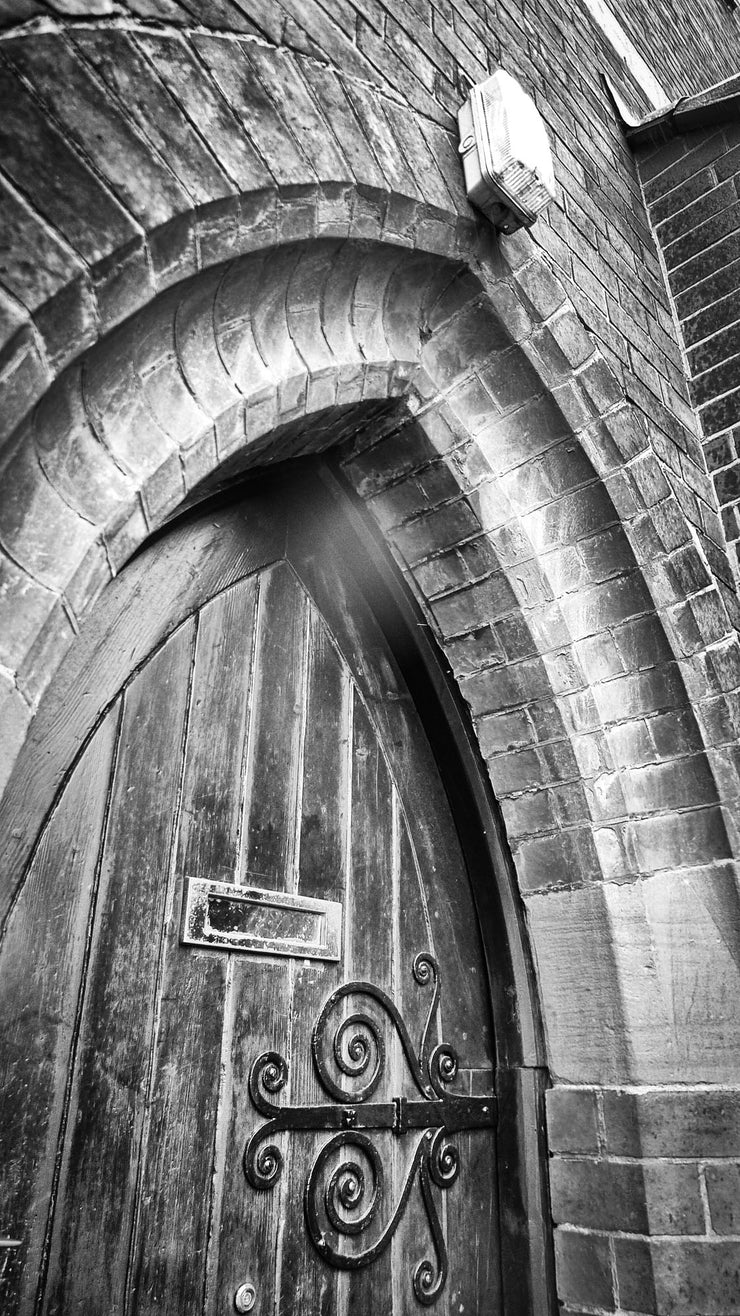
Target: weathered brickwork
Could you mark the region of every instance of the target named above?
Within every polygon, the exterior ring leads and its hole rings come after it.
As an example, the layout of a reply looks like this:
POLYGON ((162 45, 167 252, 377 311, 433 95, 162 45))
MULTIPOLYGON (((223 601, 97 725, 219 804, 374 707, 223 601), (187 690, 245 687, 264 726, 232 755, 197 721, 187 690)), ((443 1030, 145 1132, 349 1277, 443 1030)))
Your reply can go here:
POLYGON ((740 1266, 740 1218, 737 1211, 740 1182, 740 1090, 711 1088, 692 1089, 555 1089, 548 1094, 549 1132, 552 1155, 550 1173, 553 1218, 562 1224, 555 1237, 560 1292, 568 1310, 669 1312, 679 1316, 736 1311, 740 1266))
POLYGON ((737 47, 739 27, 738 16, 734 0, 710 0, 701 6, 686 4, 681 0, 658 0, 646 7, 637 0, 611 0, 610 8, 636 45, 671 101, 683 96, 704 91, 708 87, 736 74, 738 70, 737 47))
MULTIPOLYGON (((491 0, 418 0, 405 5, 396 0, 356 0, 325 7, 308 0, 299 5, 286 0, 262 0, 129 0, 73 0, 5 0, 0 13, 0 30, 55 15, 60 18, 102 18, 126 9, 134 16, 185 26, 198 24, 210 29, 257 35, 307 53, 326 54, 332 42, 353 45, 394 82, 411 72, 423 83, 430 63, 434 70, 445 74, 484 69, 497 40, 515 24, 523 38, 547 48, 549 36, 561 36, 558 7, 531 0, 514 6, 491 0), (396 38, 397 63, 383 45, 396 38), (427 61, 420 60, 419 39, 424 38, 422 49, 427 61)), ((738 21, 733 0, 712 0, 700 9, 677 0, 658 0, 648 8, 636 0, 611 0, 611 10, 628 35, 639 38, 640 50, 670 98, 698 91, 737 72, 738 21)), ((581 16, 579 5, 568 17, 575 27, 581 16)))
MULTIPOLYGON (((2 425, 0 639, 4 780, 34 723, 56 671, 111 577, 172 511, 256 465, 331 448, 387 540, 449 661, 501 808, 533 951, 552 1087, 548 1110, 558 1289, 563 1311, 712 1315, 737 1311, 740 1225, 737 1218, 740 914, 736 862, 740 846, 740 610, 714 487, 706 468, 678 335, 635 164, 601 79, 607 70, 637 103, 641 95, 585 9, 519 0, 392 3, 302 0, 132 4, 67 23, 29 1, 4 5, 0 58, 0 200, 5 231, 0 286, 2 425), (499 240, 467 205, 452 118, 466 87, 500 62, 535 94, 553 142, 560 195, 531 233, 499 240)), ((717 80, 740 64, 737 18, 718 0, 706 18, 674 3, 670 13, 613 5, 671 96, 717 80)), ((679 184, 649 195, 689 151, 677 152, 645 182, 653 225, 690 224, 677 243, 732 205, 728 172, 685 204, 711 207, 698 225, 672 204, 679 184)))
POLYGON ((669 138, 668 142, 641 151, 639 164, 649 211, 662 251, 684 343, 692 397, 699 415, 707 463, 712 473, 727 538, 737 554, 740 537, 740 264, 740 127, 729 117, 727 122, 669 138))
MULTIPOLYGON (((602 82, 602 69, 622 77, 622 66, 586 12, 563 15, 561 8, 490 13, 490 26, 460 5, 443 20, 434 8, 400 6, 398 15, 370 10, 371 18, 340 6, 330 16, 316 4, 302 16, 312 20, 311 59, 301 58, 299 99, 286 103, 296 144, 269 170, 270 141, 284 129, 279 111, 265 102, 266 48, 256 39, 242 45, 198 34, 189 45, 176 35, 82 25, 63 35, 30 31, 31 40, 9 34, 3 42, 3 151, 10 192, 42 257, 26 288, 24 245, 20 237, 9 257, 0 313, 8 341, 3 364, 6 431, 70 356, 132 310, 163 281, 208 258, 208 239, 196 239, 187 213, 226 211, 236 194, 271 183, 326 178, 337 184, 354 176, 351 157, 338 163, 357 137, 357 121, 381 123, 383 161, 411 187, 408 163, 421 158, 431 204, 446 207, 459 184, 453 111, 460 104, 462 80, 482 77, 498 59, 534 92, 552 135, 560 193, 534 235, 560 276, 578 315, 599 340, 625 391, 651 417, 652 441, 716 571, 723 537, 693 429, 680 353, 633 163, 602 82), (329 122, 342 129, 309 171, 317 98, 330 97, 329 122), (397 141, 409 129, 398 99, 403 96, 419 114, 422 141, 397 141), (344 90, 332 94, 333 77, 316 66, 328 62, 342 70, 344 90), (378 118, 367 83, 383 87, 388 97, 378 118), (259 145, 246 143, 259 115, 259 145), (73 199, 85 191, 90 197, 82 214, 73 199), (446 182, 438 184, 431 157, 439 162, 446 182), (103 115, 105 145, 95 131, 103 115)), ((277 7, 254 6, 261 38, 296 48, 277 7)))

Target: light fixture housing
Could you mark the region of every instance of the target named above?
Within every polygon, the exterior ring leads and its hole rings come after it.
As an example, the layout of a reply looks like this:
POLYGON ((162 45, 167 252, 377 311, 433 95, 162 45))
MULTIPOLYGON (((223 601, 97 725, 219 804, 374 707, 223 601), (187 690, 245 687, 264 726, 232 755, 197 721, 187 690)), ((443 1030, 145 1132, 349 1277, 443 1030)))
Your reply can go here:
POLYGON ((541 211, 556 195, 552 156, 544 122, 533 100, 516 80, 503 69, 497 69, 488 79, 471 87, 468 98, 459 110, 460 148, 469 200, 484 212, 499 230, 510 233, 533 224, 541 211))

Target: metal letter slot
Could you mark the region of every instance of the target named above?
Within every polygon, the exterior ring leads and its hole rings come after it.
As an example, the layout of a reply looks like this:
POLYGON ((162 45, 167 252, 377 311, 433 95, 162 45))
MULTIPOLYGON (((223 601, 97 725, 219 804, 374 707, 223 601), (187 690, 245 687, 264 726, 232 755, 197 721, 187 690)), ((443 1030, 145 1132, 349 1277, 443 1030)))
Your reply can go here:
POLYGON ((334 961, 340 959, 342 908, 341 903, 254 887, 186 877, 181 938, 184 943, 247 952, 334 961))

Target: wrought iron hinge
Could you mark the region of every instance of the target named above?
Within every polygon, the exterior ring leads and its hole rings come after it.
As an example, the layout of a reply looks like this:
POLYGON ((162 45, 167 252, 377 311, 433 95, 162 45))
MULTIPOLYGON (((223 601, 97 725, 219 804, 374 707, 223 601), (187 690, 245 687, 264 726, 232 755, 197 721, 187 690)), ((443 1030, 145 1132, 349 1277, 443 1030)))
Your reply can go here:
POLYGON ((459 1176, 459 1154, 449 1138, 459 1132, 493 1127, 496 1119, 496 1100, 493 1095, 476 1097, 449 1091, 458 1071, 458 1057, 451 1045, 431 1041, 440 1003, 441 987, 437 961, 427 952, 414 959, 413 974, 417 984, 434 988, 418 1051, 414 1049, 407 1029, 393 1000, 376 985, 363 981, 352 981, 335 990, 325 1002, 311 1035, 313 1062, 321 1087, 336 1104, 281 1106, 271 1100, 287 1083, 288 1065, 277 1052, 262 1053, 250 1067, 249 1090, 253 1104, 269 1120, 251 1136, 244 1153, 245 1176, 255 1189, 272 1189, 282 1174, 283 1156, 272 1137, 283 1131, 320 1131, 334 1134, 318 1153, 304 1187, 304 1214, 308 1232, 317 1253, 335 1268, 353 1270, 369 1265, 388 1247, 404 1212, 412 1186, 418 1176, 436 1255, 436 1265, 427 1257, 417 1265, 413 1278, 414 1293, 421 1304, 430 1306, 443 1290, 448 1272, 448 1256, 431 1184, 447 1191, 459 1176), (341 1248, 341 1241, 368 1232, 379 1214, 385 1197, 383 1164, 369 1132, 388 1130, 399 1137, 420 1133, 394 1212, 370 1245, 357 1252, 341 1248), (382 1029, 367 1007, 344 1012, 350 998, 371 1000, 393 1025, 419 1097, 395 1096, 385 1101, 372 1101, 386 1070, 386 1045, 382 1029), (355 1160, 348 1156, 346 1149, 355 1149, 355 1160))
POLYGON ((393 1132, 399 1135, 405 1134, 408 1130, 408 1126, 406 1114, 407 1100, 404 1096, 393 1098, 394 1111, 395 1111, 393 1127, 393 1132))

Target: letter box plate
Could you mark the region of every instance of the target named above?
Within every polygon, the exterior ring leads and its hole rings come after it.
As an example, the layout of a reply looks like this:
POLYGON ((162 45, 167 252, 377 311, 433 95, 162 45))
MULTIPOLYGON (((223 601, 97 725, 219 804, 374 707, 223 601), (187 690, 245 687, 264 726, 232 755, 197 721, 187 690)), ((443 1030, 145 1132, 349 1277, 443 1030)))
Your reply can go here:
POLYGON ((263 954, 336 961, 340 958, 341 944, 342 907, 340 903, 251 886, 186 877, 181 940, 187 944, 263 954))

